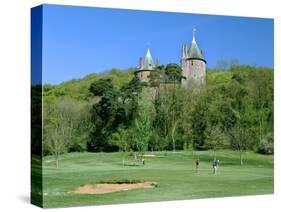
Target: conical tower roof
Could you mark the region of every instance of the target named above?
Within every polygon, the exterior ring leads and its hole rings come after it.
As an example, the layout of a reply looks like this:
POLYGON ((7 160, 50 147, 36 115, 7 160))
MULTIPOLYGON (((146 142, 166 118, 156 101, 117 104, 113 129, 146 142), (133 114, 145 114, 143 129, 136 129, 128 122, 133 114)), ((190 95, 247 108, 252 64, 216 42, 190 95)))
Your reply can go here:
POLYGON ((188 51, 188 58, 191 59, 197 59, 202 60, 206 62, 203 55, 196 42, 195 37, 195 28, 193 31, 193 39, 190 47, 188 51))
POLYGON ((155 64, 152 57, 149 49, 148 49, 146 54, 144 58, 143 59, 143 63, 141 69, 146 70, 153 70, 155 68, 155 64))

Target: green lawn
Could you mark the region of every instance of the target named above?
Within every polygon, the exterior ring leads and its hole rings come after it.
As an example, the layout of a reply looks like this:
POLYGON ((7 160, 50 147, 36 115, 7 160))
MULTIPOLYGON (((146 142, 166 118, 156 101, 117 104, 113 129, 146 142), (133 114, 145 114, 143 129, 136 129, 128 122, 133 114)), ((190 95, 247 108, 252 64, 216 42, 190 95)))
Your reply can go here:
MULTIPOLYGON (((156 152, 148 154, 154 154, 158 157, 147 157, 145 166, 122 166, 122 153, 70 153, 60 156, 59 169, 55 169, 55 163, 52 156, 43 157, 43 207, 55 207, 125 203, 152 201, 171 200, 216 197, 244 195, 269 194, 273 193, 273 156, 266 156, 253 153, 246 153, 243 167, 239 165, 239 155, 235 152, 226 150, 218 152, 218 158, 220 161, 220 172, 216 175, 212 175, 212 155, 210 151, 203 151, 194 153, 200 158, 200 172, 197 174, 195 170, 195 166, 190 152, 182 152, 172 153, 156 152), (93 195, 83 194, 76 194, 69 192, 82 185, 104 181, 120 180, 121 179, 144 180, 157 182, 159 186, 151 189, 140 189, 104 194, 97 194, 93 195)), ((128 165, 133 163, 133 158, 128 156, 126 161, 128 165)))

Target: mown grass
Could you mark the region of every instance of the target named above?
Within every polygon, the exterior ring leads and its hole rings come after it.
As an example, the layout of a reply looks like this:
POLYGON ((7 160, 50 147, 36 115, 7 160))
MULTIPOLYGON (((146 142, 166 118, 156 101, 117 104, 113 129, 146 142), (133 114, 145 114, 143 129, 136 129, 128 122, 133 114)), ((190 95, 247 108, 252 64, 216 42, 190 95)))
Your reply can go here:
MULTIPOLYGON (((60 156, 59 169, 56 169, 55 163, 52 156, 48 156, 43 159, 43 207, 58 207, 107 204, 140 202, 172 200, 217 197, 244 195, 269 194, 273 193, 273 156, 265 156, 250 152, 245 154, 244 166, 240 166, 239 160, 239 156, 236 152, 225 150, 218 153, 218 158, 220 161, 220 169, 217 175, 212 175, 212 153, 208 151, 195 152, 194 156, 189 152, 166 153, 162 152, 148 153, 156 155, 160 157, 149 157, 145 158, 145 165, 133 166, 123 166, 123 153, 70 153, 60 156), (140 189, 110 193, 92 195, 71 193, 73 190, 81 185, 102 182, 111 182, 125 180, 132 181, 149 181, 156 182, 158 186, 152 189, 140 189), (195 170, 194 158, 200 158, 200 169, 198 174, 195 170)), ((132 156, 126 156, 126 164, 131 164, 135 163, 132 156)))

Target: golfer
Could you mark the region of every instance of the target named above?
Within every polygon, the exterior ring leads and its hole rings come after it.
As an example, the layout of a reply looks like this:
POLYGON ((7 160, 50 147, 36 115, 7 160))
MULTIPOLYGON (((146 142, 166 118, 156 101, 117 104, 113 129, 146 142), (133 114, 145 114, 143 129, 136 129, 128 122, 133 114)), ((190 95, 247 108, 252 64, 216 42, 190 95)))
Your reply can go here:
POLYGON ((216 174, 217 170, 217 160, 215 160, 217 159, 213 160, 213 174, 216 174))
POLYGON ((198 174, 199 168, 199 160, 198 158, 195 162, 196 167, 196 171, 198 174))
POLYGON ((217 162, 217 167, 216 170, 218 174, 219 169, 219 165, 220 161, 218 159, 217 162))

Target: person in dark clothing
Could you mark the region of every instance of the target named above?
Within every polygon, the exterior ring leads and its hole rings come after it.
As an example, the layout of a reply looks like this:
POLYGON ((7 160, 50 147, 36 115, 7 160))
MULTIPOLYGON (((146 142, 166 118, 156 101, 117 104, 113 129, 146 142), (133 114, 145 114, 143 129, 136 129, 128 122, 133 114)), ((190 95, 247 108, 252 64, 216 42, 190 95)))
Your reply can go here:
POLYGON ((199 169, 199 165, 200 163, 198 158, 195 162, 196 167, 196 171, 198 174, 199 169))

